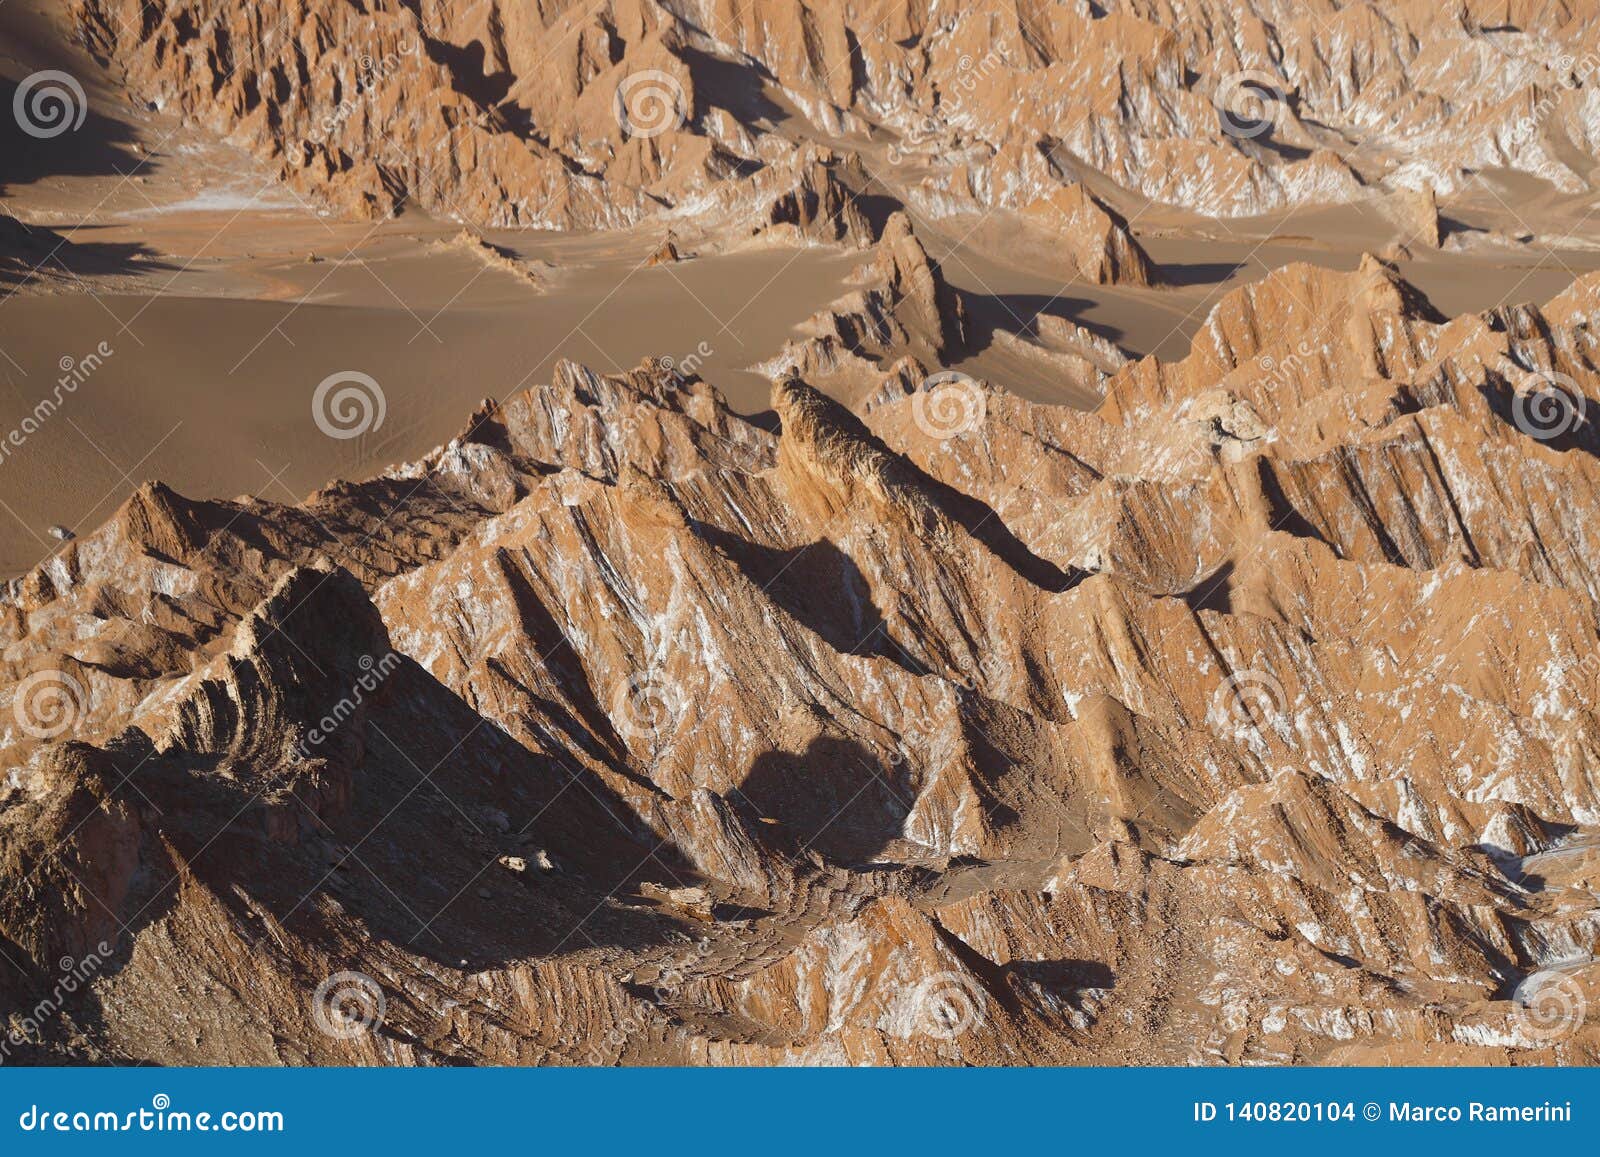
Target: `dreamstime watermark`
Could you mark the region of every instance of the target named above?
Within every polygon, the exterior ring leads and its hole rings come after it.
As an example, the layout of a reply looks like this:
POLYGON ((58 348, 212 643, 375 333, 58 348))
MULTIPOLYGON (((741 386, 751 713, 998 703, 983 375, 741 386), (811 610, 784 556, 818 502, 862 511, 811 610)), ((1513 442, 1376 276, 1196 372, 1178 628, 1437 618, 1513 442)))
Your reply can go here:
MULTIPOLYGON (((706 341, 702 340, 687 354, 682 356, 670 355, 657 356, 652 359, 653 367, 671 379, 673 385, 681 385, 698 377, 705 360, 713 355, 715 349, 706 341)), ((605 421, 607 431, 615 431, 623 446, 633 446, 643 429, 659 418, 661 411, 656 407, 638 404, 625 407, 619 412, 614 409, 605 421)))
POLYGON ((1284 94, 1278 77, 1263 69, 1248 69, 1227 74, 1218 85, 1213 96, 1213 102, 1218 112, 1224 132, 1236 138, 1253 139, 1266 133, 1278 123, 1287 107, 1284 94))
MULTIPOLYGON (((648 1029, 644 1009, 655 1013, 657 1019, 664 1023, 666 1018, 659 1009, 672 1000, 689 978, 684 965, 672 964, 659 972, 640 1006, 641 1011, 631 1013, 619 1021, 614 1022, 603 1037, 591 1044, 586 1061, 591 1067, 609 1064, 613 1055, 630 1039, 648 1029)), ((712 942, 707 938, 695 941, 695 961, 703 961, 711 954, 712 942)))
POLYGON ((1585 422, 1585 398, 1574 379, 1564 374, 1541 370, 1533 373, 1515 388, 1512 403, 1513 421, 1519 430, 1538 441, 1549 441, 1563 436, 1585 422))
POLYGON ((1520 982, 1512 995, 1514 1005, 1511 1021, 1521 1036, 1546 1044, 1559 1042, 1575 1035, 1586 1019, 1587 1002, 1583 989, 1575 979, 1556 968, 1532 973, 1520 982))
POLYGON ((682 83, 672 74, 658 70, 642 70, 623 76, 614 93, 612 114, 627 137, 649 139, 676 129, 684 123, 687 115, 687 101, 682 83))
POLYGON ((660 366, 680 379, 697 377, 705 360, 714 355, 714 349, 707 341, 701 340, 692 351, 683 357, 665 356, 659 359, 660 366))
POLYGON ((18 1126, 23 1132, 56 1133, 146 1132, 169 1133, 207 1132, 243 1133, 264 1132, 281 1133, 285 1131, 284 1113, 273 1110, 226 1110, 215 1114, 209 1111, 193 1112, 171 1109, 171 1097, 164 1093, 156 1093, 149 1107, 120 1112, 101 1110, 54 1110, 34 1104, 19 1115, 18 1126))
POLYGON ((319 747, 338 729, 345 724, 401 663, 401 655, 391 650, 375 662, 370 655, 364 655, 357 661, 362 673, 357 676, 349 694, 343 697, 328 710, 306 734, 297 747, 298 760, 304 761, 313 757, 315 748, 319 747))
POLYGON ((944 141, 953 130, 975 131, 977 122, 967 102, 980 81, 991 75, 1003 65, 1007 48, 1004 41, 997 41, 981 58, 975 59, 967 53, 957 58, 955 74, 948 84, 940 86, 940 107, 916 119, 888 149, 888 158, 892 164, 900 164, 914 151, 919 151, 929 144, 944 141))
POLYGON ((51 992, 19 1017, 14 1014, 4 1039, 0 1041, 0 1065, 9 1059, 14 1049, 38 1041, 44 1025, 55 1018, 70 997, 86 986, 113 953, 113 946, 102 940, 82 960, 64 956, 58 962, 59 974, 51 992))
POLYGON ((24 734, 38 740, 55 739, 71 730, 83 713, 87 704, 87 693, 82 683, 66 671, 56 668, 48 668, 33 672, 21 680, 13 691, 12 710, 15 721, 24 734))
POLYGON ((24 133, 37 139, 50 139, 79 129, 86 119, 88 108, 85 92, 79 81, 68 73, 57 70, 42 70, 29 75, 16 88, 13 99, 13 112, 17 123, 24 133))
POLYGON ((628 739, 652 739, 669 729, 682 714, 686 705, 684 696, 678 688, 654 671, 634 675, 618 686, 612 698, 612 722, 619 734, 628 739))
POLYGON ((940 442, 980 428, 986 418, 987 396, 983 386, 973 378, 957 371, 949 370, 932 375, 924 380, 914 394, 912 400, 913 419, 924 434, 940 442))
POLYGON ((386 998, 382 987, 370 976, 361 972, 345 970, 333 973, 319 984, 312 998, 312 1018, 318 1030, 329 1037, 340 1040, 352 1040, 373 1032, 383 1023, 387 1010, 386 998))
POLYGON ((1517 149, 1529 142, 1554 112, 1557 105, 1566 93, 1586 88, 1600 70, 1600 53, 1588 51, 1581 58, 1570 53, 1559 56, 1552 64, 1550 70, 1559 76, 1556 87, 1540 86, 1541 95, 1527 115, 1517 119, 1508 134, 1508 144, 1517 149))
POLYGON ((9 459, 60 410, 66 399, 71 396, 97 372, 116 351, 107 341, 101 341, 89 353, 76 357, 64 355, 59 359, 58 367, 61 372, 50 395, 39 400, 28 414, 0 440, 0 465, 9 459))
POLYGON ((1233 673, 1219 685, 1210 700, 1210 715, 1219 722, 1233 726, 1257 727, 1256 716, 1272 721, 1282 717, 1286 707, 1286 695, 1282 684, 1272 675, 1257 669, 1233 673))
POLYGON ((312 399, 312 416, 319 429, 330 438, 348 440, 380 429, 386 416, 386 397, 380 385, 371 375, 356 370, 345 370, 329 375, 316 387, 312 399))
POLYGON ((1264 381, 1270 386, 1270 394, 1274 395, 1293 384, 1317 352, 1316 347, 1307 339, 1301 339, 1291 351, 1280 356, 1270 354, 1260 358, 1257 364, 1265 375, 1264 381))
POLYGON ((963 1035, 982 1022, 986 1011, 986 997, 981 987, 967 974, 945 971, 926 977, 901 998, 901 1010, 914 1033, 942 1041, 951 1041, 963 1035))
POLYGON ((302 153, 308 146, 325 144, 344 124, 364 102, 370 101, 378 85, 399 71, 406 59, 418 55, 420 44, 412 42, 375 60, 371 55, 363 54, 358 57, 356 76, 349 96, 319 119, 301 143, 302 153))

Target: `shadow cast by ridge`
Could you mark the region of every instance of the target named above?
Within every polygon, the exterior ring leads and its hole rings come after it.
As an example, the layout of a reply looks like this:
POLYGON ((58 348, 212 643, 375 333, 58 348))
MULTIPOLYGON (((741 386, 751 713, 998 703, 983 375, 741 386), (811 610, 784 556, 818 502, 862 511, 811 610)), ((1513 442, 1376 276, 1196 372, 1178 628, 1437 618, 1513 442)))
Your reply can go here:
POLYGON ((751 826, 788 855, 801 856, 811 850, 831 861, 848 866, 860 866, 872 862, 901 835, 915 797, 902 769, 883 766, 872 753, 855 741, 837 736, 814 737, 802 753, 770 752, 756 759, 732 797, 755 813, 756 823, 751 826))

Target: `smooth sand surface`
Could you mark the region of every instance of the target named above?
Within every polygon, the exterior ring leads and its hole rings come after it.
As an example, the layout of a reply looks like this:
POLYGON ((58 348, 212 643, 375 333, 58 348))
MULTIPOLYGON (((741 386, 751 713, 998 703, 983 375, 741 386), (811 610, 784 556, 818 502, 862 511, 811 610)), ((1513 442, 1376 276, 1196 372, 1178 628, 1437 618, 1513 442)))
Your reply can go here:
MULTIPOLYGON (((650 356, 667 357, 713 382, 741 412, 765 411, 770 384, 746 368, 777 353, 796 325, 843 293, 863 254, 814 249, 749 252, 641 268, 660 236, 491 233, 487 240, 526 266, 524 279, 490 253, 457 242, 458 228, 413 214, 383 224, 325 220, 248 156, 151 110, 135 108, 91 79, 91 117, 69 153, 30 139, 2 140, 6 210, 24 220, 54 227, 70 242, 63 274, 45 282, 0 283, 0 574, 19 574, 59 549, 48 528, 91 531, 142 481, 156 477, 191 495, 297 500, 336 477, 359 478, 425 453, 460 431, 478 402, 547 378, 561 357, 617 373, 650 356), (313 421, 312 395, 322 379, 355 370, 378 381, 386 407, 382 426, 349 441, 327 437, 313 421), (111 351, 91 373, 68 372, 104 344, 111 351)), ((1398 238, 1377 202, 1228 222, 1195 220, 1159 206, 1122 206, 1141 241, 1177 284, 1152 292, 1089 286, 1018 243, 1003 212, 975 231, 960 221, 917 222, 918 233, 968 302, 979 342, 957 367, 1038 401, 1093 405, 986 337, 995 330, 1027 332, 1041 312, 1071 319, 1109 338, 1130 353, 1180 358, 1217 297, 1293 260, 1347 269, 1398 238)), ((1577 242, 1550 258, 1542 245, 1510 245, 1522 205, 1546 222, 1581 224, 1592 199, 1559 196, 1540 183, 1511 175, 1451 209, 1460 252, 1415 252, 1400 267, 1446 314, 1550 297, 1600 261, 1577 242)), ((0 23, 16 43, 42 39, 38 0, 11 0, 0 23)), ((94 75, 77 47, 43 61, 94 75)), ((20 65, 0 59, 0 78, 8 93, 20 65)))
MULTIPOLYGON (((758 251, 641 268, 652 239, 496 234, 490 239, 526 264, 539 288, 453 240, 454 228, 407 220, 378 227, 333 225, 296 213, 185 210, 98 225, 96 242, 116 247, 140 237, 148 256, 115 284, 138 292, 12 294, 0 311, 0 574, 24 572, 57 548, 48 527, 92 530, 144 479, 159 478, 188 495, 294 501, 337 477, 360 478, 425 453, 459 431, 478 402, 548 378, 557 360, 570 357, 603 372, 623 372, 648 356, 664 356, 712 381, 744 413, 766 410, 769 384, 746 367, 777 352, 796 324, 842 293, 863 255, 814 249, 758 251), (348 441, 326 436, 313 420, 312 394, 326 376, 348 369, 371 375, 383 389, 383 425, 348 441), (72 389, 60 388, 63 358, 81 365, 104 342, 111 353, 72 389), (32 431, 24 427, 42 399, 62 400, 32 431)), ((965 237, 927 226, 929 245, 977 318, 976 330, 1026 331, 1041 312, 1066 317, 1105 335, 1131 353, 1180 357, 1218 296, 1297 259, 1349 270, 1377 240, 1346 213, 1306 224, 1323 235, 1271 240, 1146 237, 1146 246, 1180 284, 1152 291, 1096 287, 1021 264, 987 233, 965 237)), ((1401 268, 1446 314, 1548 297, 1600 263, 1600 254, 1563 253, 1558 261, 1512 251, 1501 254, 1425 253, 1401 268)), ((957 365, 1035 400, 1090 405, 991 345, 957 365)))
MULTIPOLYGON (((1205 223, 1212 236, 1171 236, 1160 230, 1138 236, 1171 284, 1151 290, 1096 286, 1054 270, 1027 249, 1013 245, 1003 214, 975 229, 958 218, 938 226, 918 220, 918 229, 952 284, 976 299, 979 314, 1008 330, 1024 329, 1041 313, 1067 318, 1110 339, 1131 355, 1180 359, 1213 305, 1224 295, 1291 263, 1304 262, 1338 270, 1355 270, 1364 252, 1379 252, 1399 238, 1401 230, 1369 205, 1304 210, 1268 219, 1205 223)), ((1577 276, 1600 270, 1600 252, 1490 243, 1478 234, 1462 234, 1464 249, 1435 251, 1413 246, 1397 263, 1400 272, 1448 316, 1510 304, 1545 301, 1566 289, 1577 276)), ((1037 401, 1053 400, 1048 385, 1005 381, 1007 386, 1037 401)), ((980 353, 961 365, 968 372, 981 373, 994 361, 980 353)))
MULTIPOLYGON (((39 563, 57 545, 47 532, 53 523, 84 532, 101 523, 140 481, 157 477, 186 494, 217 497, 246 493, 293 502, 336 477, 359 478, 425 453, 462 429, 479 401, 546 379, 562 357, 580 361, 602 372, 621 372, 648 356, 666 356, 714 381, 747 412, 765 409, 770 384, 744 368, 779 348, 792 325, 836 296, 859 257, 815 251, 746 253, 646 269, 627 259, 566 272, 554 292, 542 292, 456 248, 397 237, 343 260, 258 259, 234 290, 251 280, 284 300, 229 296, 97 294, 15 295, 0 307, 0 571, 16 574, 39 563), (381 426, 349 441, 323 435, 312 417, 312 394, 324 377, 348 369, 371 375, 381 386, 386 412, 381 426), (41 400, 57 398, 64 358, 93 369, 31 433, 23 428, 41 400), (96 367, 92 356, 103 341, 111 352, 96 367), (19 431, 23 445, 3 445, 8 431, 19 431)), ((153 291, 173 275, 153 274, 153 291)))

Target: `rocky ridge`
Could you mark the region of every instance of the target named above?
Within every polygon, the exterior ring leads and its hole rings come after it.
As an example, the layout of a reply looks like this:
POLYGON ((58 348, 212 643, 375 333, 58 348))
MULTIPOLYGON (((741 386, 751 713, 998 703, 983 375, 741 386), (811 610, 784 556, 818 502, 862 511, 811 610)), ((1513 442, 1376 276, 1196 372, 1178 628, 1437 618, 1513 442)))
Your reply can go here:
MULTIPOLYGON (((568 362, 551 381, 485 405, 448 446, 366 483, 335 483, 301 505, 189 500, 155 483, 7 590, 0 611, 0 948, 23 967, 0 980, 5 1006, 23 1010, 63 958, 104 958, 93 980, 27 1037, 32 1057, 168 1063, 1531 1063, 1593 1061, 1595 758, 1600 560, 1595 559, 1600 281, 1587 277, 1551 301, 1446 319, 1389 264, 1371 257, 1349 274, 1291 265, 1221 300, 1181 361, 1103 359, 1105 398, 1093 413, 1027 402, 956 374, 849 409, 809 381, 821 362, 797 358, 772 389, 777 433, 731 412, 712 385, 655 362, 609 377, 568 362)), ((903 217, 886 224, 855 312, 955 342, 962 318, 903 217)))
POLYGON ((336 0, 242 4, 212 0, 72 0, 77 35, 117 70, 136 97, 204 124, 277 164, 285 181, 347 215, 388 215, 407 202, 478 227, 620 228, 654 217, 691 216, 729 182, 793 171, 817 139, 860 159, 896 198, 936 217, 978 209, 1020 211, 1093 175, 1129 204, 1155 203, 1222 218, 1400 195, 1450 196, 1483 169, 1515 169, 1572 194, 1592 188, 1587 164, 1600 141, 1594 78, 1598 14, 1570 0, 1345 3, 1341 0, 1076 1, 1042 7, 1013 0, 954 7, 904 0, 867 12, 842 3, 643 2, 450 5, 382 0, 360 9, 336 0))

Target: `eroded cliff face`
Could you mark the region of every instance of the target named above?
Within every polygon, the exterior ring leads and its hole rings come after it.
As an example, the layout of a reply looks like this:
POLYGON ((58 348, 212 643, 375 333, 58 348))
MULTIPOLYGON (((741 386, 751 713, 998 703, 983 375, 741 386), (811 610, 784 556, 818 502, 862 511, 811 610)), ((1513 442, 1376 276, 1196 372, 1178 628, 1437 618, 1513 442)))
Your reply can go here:
MULTIPOLYGON (((1596 903, 1597 521, 1600 281, 1588 277, 1551 302, 1446 320, 1381 260, 1345 274, 1293 265, 1223 299, 1180 362, 1102 360, 1105 399, 1094 413, 1029 403, 948 372, 907 393, 901 366, 855 411, 817 390, 802 357, 773 386, 777 433, 730 412, 712 385, 653 362, 616 377, 567 363, 551 382, 484 406, 448 446, 372 481, 333 485, 301 505, 190 500, 155 484, 8 590, 0 611, 0 948, 19 965, 0 993, 17 1018, 69 957, 95 972, 28 1034, 30 1057, 175 1063, 1166 1063, 1594 1060, 1588 979, 1600 918, 1596 903)), ((889 223, 855 311, 931 341, 962 337, 936 268, 902 221, 889 223)))
POLYGON ((1592 77, 1600 60, 1600 13, 1574 0, 1389 0, 1380 4, 1143 0, 1038 4, 1006 0, 950 7, 914 0, 872 5, 716 0, 456 4, 389 0, 357 7, 338 0, 73 0, 78 32, 146 100, 212 127, 277 164, 289 184, 347 214, 388 215, 405 201, 478 226, 618 227, 656 216, 692 222, 726 183, 792 167, 812 137, 872 158, 874 172, 903 200, 936 217, 1036 204, 1091 174, 1134 196, 1220 218, 1377 197, 1451 195, 1476 171, 1502 167, 1537 176, 1570 193, 1588 190, 1600 123, 1592 77))
MULTIPOLYGON (((1596 12, 1569 0, 1372 4, 1139 0, 1051 4, 485 3, 73 0, 72 27, 129 94, 251 150, 308 203, 360 218, 417 208, 473 226, 433 240, 550 293, 564 271, 479 235, 476 228, 646 229, 657 265, 757 248, 860 250, 848 287, 757 368, 774 380, 769 414, 750 420, 664 360, 608 377, 566 362, 549 382, 482 405, 450 444, 368 482, 332 484, 303 503, 193 500, 153 483, 0 596, 0 1061, 449 1064, 1592 1062, 1600 812, 1595 789, 1597 276, 1546 302, 1447 319, 1380 256, 1347 273, 1294 264, 1222 298, 1180 360, 1133 359, 1102 335, 1046 312, 1004 330, 983 321, 998 294, 956 291, 941 266, 984 226, 1052 272, 1132 297, 1167 280, 1129 226, 1134 207, 1203 236, 1219 218, 1368 200, 1402 230, 1391 255, 1463 243, 1439 208, 1472 172, 1509 169, 1581 194, 1600 135, 1596 12), (1084 409, 1035 404, 944 367, 984 356, 1084 409)), ((0 282, 55 275, 77 233, 0 216, 0 282)))

